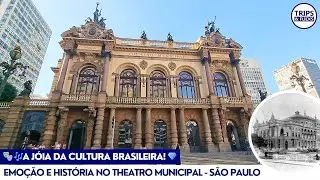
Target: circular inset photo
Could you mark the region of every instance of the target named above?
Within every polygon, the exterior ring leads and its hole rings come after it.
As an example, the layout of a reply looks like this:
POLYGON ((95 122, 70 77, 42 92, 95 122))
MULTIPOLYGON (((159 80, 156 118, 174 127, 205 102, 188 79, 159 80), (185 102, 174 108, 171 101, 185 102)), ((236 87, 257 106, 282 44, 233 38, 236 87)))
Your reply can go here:
POLYGON ((277 170, 284 171, 292 171, 308 169, 320 163, 320 100, 312 96, 305 93, 294 91, 281 91, 270 96, 261 103, 258 106, 253 113, 249 126, 249 142, 254 154, 261 164, 266 165, 277 170))

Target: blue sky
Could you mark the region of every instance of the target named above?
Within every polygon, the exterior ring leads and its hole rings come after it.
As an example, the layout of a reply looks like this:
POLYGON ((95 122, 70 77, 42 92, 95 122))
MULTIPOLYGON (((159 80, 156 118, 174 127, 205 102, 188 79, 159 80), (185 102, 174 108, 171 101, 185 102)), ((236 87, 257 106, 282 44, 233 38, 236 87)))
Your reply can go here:
MULTIPOLYGON (((272 71, 300 57, 315 59, 319 65, 320 59, 319 43, 320 41, 320 29, 319 20, 312 28, 305 30, 299 29, 292 24, 291 19, 291 12, 294 6, 302 1, 290 0, 281 1, 277 0, 260 1, 254 0, 231 1, 199 0, 190 1, 186 0, 105 0, 100 2, 100 6, 103 10, 102 14, 107 20, 107 27, 113 30, 116 36, 120 37, 135 38, 139 38, 143 30, 145 30, 149 39, 165 40, 168 32, 170 32, 175 41, 196 41, 204 32, 204 27, 209 20, 213 20, 216 15, 216 25, 224 36, 232 38, 243 46, 242 57, 259 59, 268 89, 274 92, 279 90, 274 80, 272 71)), ((58 43, 61 39, 61 33, 73 26, 79 26, 85 23, 87 17, 92 17, 94 12, 97 0, 55 0, 53 1, 33 0, 44 18, 51 28, 53 33, 34 93, 44 95, 50 91, 53 74, 50 68, 56 66, 57 62, 62 56, 62 51, 58 43)), ((303 1, 311 3, 320 13, 320 1, 303 1)))

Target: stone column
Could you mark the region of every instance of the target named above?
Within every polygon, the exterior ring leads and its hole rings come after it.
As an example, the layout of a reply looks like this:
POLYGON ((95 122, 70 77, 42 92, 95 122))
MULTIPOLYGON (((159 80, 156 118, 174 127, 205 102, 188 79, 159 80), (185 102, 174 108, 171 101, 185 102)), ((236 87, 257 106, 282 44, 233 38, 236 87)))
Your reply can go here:
POLYGON ((226 126, 226 119, 225 114, 227 110, 225 109, 219 109, 220 120, 221 124, 222 132, 222 141, 219 145, 220 151, 231 151, 231 148, 228 138, 226 126))
POLYGON ((202 116, 204 129, 205 137, 205 142, 206 150, 209 152, 214 152, 218 151, 217 148, 215 148, 212 140, 210 126, 208 117, 207 110, 208 109, 204 108, 202 110, 202 116))
POLYGON ((120 76, 121 75, 117 74, 115 76, 115 95, 113 96, 118 97, 119 97, 119 90, 120 86, 119 88, 120 84, 120 76))
POLYGON ((146 141, 146 148, 148 149, 152 149, 153 147, 153 128, 151 120, 151 109, 149 108, 147 109, 146 110, 146 121, 145 125, 146 127, 145 131, 146 139, 145 137, 146 141))
POLYGON ((172 146, 171 144, 172 149, 176 149, 178 142, 177 126, 176 121, 176 117, 175 108, 171 108, 171 119, 170 117, 171 123, 170 121, 171 125, 171 138, 172 146))
POLYGON ((112 123, 114 118, 115 118, 115 108, 111 108, 110 111, 109 121, 108 125, 108 129, 107 144, 107 148, 109 148, 113 149, 114 145, 114 130, 113 126, 114 126, 116 125, 112 123))
POLYGON ((86 126, 86 131, 85 136, 86 134, 85 141, 85 147, 86 149, 90 149, 92 145, 91 142, 92 144, 92 137, 94 125, 96 114, 97 114, 95 109, 92 107, 88 107, 90 108, 83 110, 88 112, 88 120, 86 126))
POLYGON ((180 143, 181 151, 188 152, 190 152, 190 150, 187 138, 187 131, 186 127, 185 118, 184 110, 185 109, 181 108, 179 110, 179 119, 180 135, 180 143))
POLYGON ((246 111, 242 108, 240 111, 240 128, 238 129, 239 131, 239 138, 240 144, 242 149, 244 149, 245 141, 247 139, 248 135, 248 127, 249 121, 247 119, 247 115, 246 111))
POLYGON ((96 149, 101 148, 101 143, 103 127, 104 119, 105 108, 103 107, 99 108, 98 108, 96 124, 95 125, 95 129, 94 136, 93 145, 92 149, 96 149))
POLYGON ((215 108, 213 109, 212 110, 213 124, 214 128, 214 132, 215 142, 219 145, 220 145, 223 139, 222 138, 222 133, 221 126, 219 118, 218 109, 215 108))
POLYGON ((243 79, 242 72, 241 72, 239 64, 240 60, 241 59, 232 59, 233 64, 235 65, 239 80, 242 92, 242 93, 245 97, 247 94, 244 81, 243 79))
POLYGON ((67 135, 65 134, 67 127, 68 129, 67 124, 68 124, 67 120, 68 114, 69 109, 64 107, 59 107, 59 109, 60 119, 58 123, 57 134, 56 142, 60 143, 61 144, 66 144, 67 139, 67 135))
POLYGON ((142 78, 140 74, 137 78, 137 83, 135 95, 132 96, 136 97, 141 97, 141 80, 142 78))
POLYGON ((141 149, 142 145, 141 142, 142 144, 142 124, 141 120, 142 122, 141 113, 141 108, 138 108, 136 114, 136 126, 135 139, 135 143, 134 148, 139 149, 141 149))
POLYGON ((48 116, 45 122, 46 122, 45 128, 42 139, 42 144, 45 145, 46 148, 51 148, 52 143, 53 145, 54 133, 56 127, 57 115, 57 108, 53 107, 52 107, 49 112, 48 116))
POLYGON ((236 67, 233 66, 233 69, 235 78, 235 82, 233 86, 235 90, 236 94, 236 97, 241 97, 243 96, 240 84, 240 82, 236 68, 236 67))
POLYGON ((109 52, 102 51, 101 55, 104 61, 103 71, 102 82, 101 88, 101 92, 106 92, 107 88, 108 75, 109 71, 109 66, 111 57, 111 53, 109 52))
POLYGON ((68 66, 70 57, 71 57, 71 50, 65 50, 64 56, 63 63, 60 73, 60 75, 57 85, 56 89, 59 91, 62 91, 64 82, 65 80, 68 66))
POLYGON ((208 57, 203 57, 202 62, 204 64, 206 73, 207 82, 209 91, 209 95, 214 95, 213 80, 212 76, 214 75, 211 72, 209 62, 210 58, 208 57))
POLYGON ((147 93, 146 93, 148 98, 149 96, 150 98, 150 78, 148 75, 146 79, 147 79, 147 90, 146 88, 147 93))

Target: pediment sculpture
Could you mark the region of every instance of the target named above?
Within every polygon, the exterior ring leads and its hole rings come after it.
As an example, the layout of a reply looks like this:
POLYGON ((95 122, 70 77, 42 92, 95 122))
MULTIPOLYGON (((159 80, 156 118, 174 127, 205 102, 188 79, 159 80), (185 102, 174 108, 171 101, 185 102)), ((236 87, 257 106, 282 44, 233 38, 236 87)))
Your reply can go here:
POLYGON ((100 18, 102 9, 98 10, 99 3, 97 3, 96 10, 94 13, 94 17, 92 20, 89 16, 86 21, 86 24, 81 26, 82 27, 77 27, 75 26, 64 32, 61 36, 64 37, 71 37, 84 38, 101 39, 105 39, 110 40, 114 39, 114 35, 112 29, 107 29, 106 26, 105 20, 107 20, 103 17, 101 17, 100 18))

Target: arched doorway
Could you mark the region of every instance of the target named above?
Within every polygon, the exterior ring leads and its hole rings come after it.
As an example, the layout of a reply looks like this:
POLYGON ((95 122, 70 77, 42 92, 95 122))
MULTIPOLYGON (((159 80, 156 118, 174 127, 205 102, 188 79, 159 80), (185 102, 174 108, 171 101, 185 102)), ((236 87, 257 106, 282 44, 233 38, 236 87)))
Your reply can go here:
POLYGON ((132 135, 133 125, 131 121, 129 120, 124 120, 120 122, 118 130, 118 148, 132 148, 132 135))
POLYGON ((85 136, 86 126, 85 122, 81 120, 76 120, 78 121, 74 122, 70 130, 70 132, 68 144, 68 149, 82 149, 84 146, 84 140, 85 136))
POLYGON ((154 148, 166 148, 167 146, 167 127, 166 123, 162 120, 156 120, 154 124, 154 148))
POLYGON ((44 122, 45 118, 45 112, 26 112, 23 120, 22 127, 20 131, 18 140, 16 143, 16 148, 26 148, 29 144, 36 145, 34 146, 39 145, 44 122))
POLYGON ((200 150, 200 142, 199 127, 196 121, 191 120, 186 123, 187 133, 188 143, 190 148, 190 152, 199 152, 200 150))
POLYGON ((287 151, 288 147, 288 141, 285 141, 285 148, 287 151))
POLYGON ((227 135, 231 148, 233 151, 240 150, 241 148, 241 147, 240 143, 237 129, 235 125, 232 121, 227 121, 227 125, 226 127, 227 131, 227 135))

